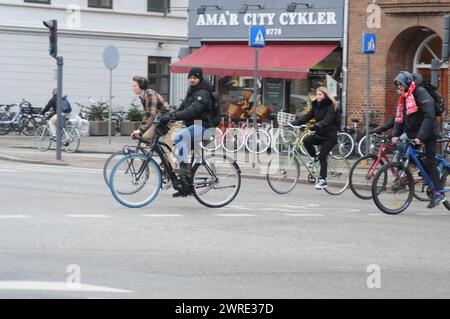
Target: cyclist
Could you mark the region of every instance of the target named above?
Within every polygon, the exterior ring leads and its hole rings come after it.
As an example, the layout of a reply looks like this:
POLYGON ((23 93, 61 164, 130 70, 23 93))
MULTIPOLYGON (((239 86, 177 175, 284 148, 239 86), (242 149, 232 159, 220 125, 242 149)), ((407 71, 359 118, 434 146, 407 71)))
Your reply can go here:
MULTIPOLYGON (((45 116, 43 115, 51 110, 51 114, 49 117, 49 128, 52 135, 52 138, 56 138, 57 122, 57 89, 55 88, 52 93, 52 97, 48 102, 47 104, 40 113, 41 116, 45 116)), ((62 113, 63 118, 63 122, 65 119, 70 117, 70 113, 62 113)), ((63 100, 67 100, 67 96, 63 96, 63 100)))
POLYGON ((416 145, 425 145, 425 160, 422 162, 435 187, 435 193, 427 208, 433 208, 445 201, 445 196, 440 193, 441 185, 439 174, 435 160, 437 135, 436 133, 437 125, 434 101, 432 97, 423 86, 423 78, 417 74, 412 74, 406 71, 402 71, 397 76, 394 81, 398 89, 401 94, 398 103, 392 142, 397 143, 401 134, 406 133, 409 138, 414 139, 416 145))
POLYGON ((336 117, 336 101, 329 93, 326 87, 319 87, 316 91, 316 95, 312 102, 312 106, 309 112, 300 118, 292 122, 291 124, 297 126, 307 123, 314 118, 316 121, 314 125, 309 128, 316 133, 313 135, 307 136, 304 140, 304 146, 313 160, 309 164, 320 161, 320 175, 316 184, 316 189, 323 189, 327 188, 327 183, 326 179, 327 175, 327 160, 330 152, 337 143, 337 139, 338 125, 336 117), (314 145, 321 145, 320 153, 317 157, 317 154, 314 145))
POLYGON ((180 165, 180 175, 190 187, 173 194, 173 197, 187 196, 193 193, 191 177, 191 165, 189 162, 189 152, 192 146, 197 147, 202 138, 205 131, 210 128, 214 127, 212 116, 212 100, 211 95, 213 91, 211 83, 203 77, 203 70, 200 68, 192 68, 188 75, 189 88, 185 98, 179 107, 177 111, 161 116, 160 123, 166 123, 176 121, 184 121, 186 127, 175 134, 175 154, 178 158, 180 165))

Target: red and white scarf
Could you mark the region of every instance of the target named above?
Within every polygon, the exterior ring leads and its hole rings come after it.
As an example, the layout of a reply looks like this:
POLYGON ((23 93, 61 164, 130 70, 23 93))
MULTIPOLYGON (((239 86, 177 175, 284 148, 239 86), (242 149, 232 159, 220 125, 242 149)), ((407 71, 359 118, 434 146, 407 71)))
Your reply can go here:
POLYGON ((398 105, 396 118, 396 122, 399 123, 403 123, 403 107, 405 99, 406 99, 406 112, 407 116, 417 112, 419 109, 413 94, 416 88, 416 83, 413 81, 410 87, 407 92, 402 93, 398 101, 398 105))

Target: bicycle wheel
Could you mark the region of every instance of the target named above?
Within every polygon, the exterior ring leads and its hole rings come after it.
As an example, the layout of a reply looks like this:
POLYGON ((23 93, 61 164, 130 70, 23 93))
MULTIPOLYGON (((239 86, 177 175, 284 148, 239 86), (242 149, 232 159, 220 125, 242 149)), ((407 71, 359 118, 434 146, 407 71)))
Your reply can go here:
POLYGON ((245 137, 244 133, 241 129, 235 128, 230 128, 232 129, 227 129, 223 135, 222 140, 222 145, 225 151, 229 152, 234 153, 240 150, 244 146, 245 142, 245 137))
POLYGON ((42 152, 49 150, 52 142, 51 137, 52 135, 47 125, 43 125, 38 128, 35 132, 34 137, 34 142, 37 149, 42 152))
POLYGON ((25 136, 34 136, 34 135, 36 128, 36 123, 33 117, 23 117, 21 120, 21 126, 22 130, 18 132, 20 133, 18 134, 22 134, 25 136))
POLYGON ((351 168, 349 163, 345 157, 338 155, 329 156, 327 161, 328 163, 328 168, 327 181, 328 187, 324 189, 328 194, 333 195, 339 195, 345 192, 349 185, 349 180, 350 172, 351 168))
POLYGON ((404 168, 404 164, 399 162, 394 162, 386 165, 379 169, 373 180, 372 187, 372 196, 377 207, 383 212, 391 215, 400 214, 408 208, 413 198, 414 190, 414 180, 408 168, 404 168))
POLYGON ((158 195, 161 188, 161 172, 159 167, 154 160, 142 154, 135 153, 123 157, 116 163, 112 170, 109 182, 111 191, 115 199, 124 206, 131 208, 138 208, 143 207, 151 203, 158 195))
POLYGON ((207 130, 203 136, 203 140, 200 144, 201 147, 206 151, 215 151, 219 149, 222 144, 222 140, 223 134, 221 130, 217 128, 214 129, 216 130, 207 130))
POLYGON ((345 158, 349 157, 353 152, 355 143, 354 142, 352 137, 348 133, 342 132, 338 132, 337 139, 337 143, 335 147, 331 151, 333 155, 339 155, 344 157, 345 158))
POLYGON ((209 156, 203 160, 203 163, 195 165, 193 169, 193 185, 195 198, 202 204, 207 207, 214 208, 218 208, 226 206, 234 200, 239 192, 241 184, 241 174, 240 169, 234 161, 226 157, 220 156, 209 156))
MULTIPOLYGON (((441 185, 444 191, 450 189, 450 185, 448 183, 448 178, 449 170, 447 169, 445 169, 442 175, 441 180, 441 185)), ((450 204, 447 199, 443 204, 448 209, 446 210, 450 210, 450 204)), ((446 196, 447 193, 444 192, 443 194, 446 196)))
POLYGON ((372 193, 371 188, 373 179, 377 171, 385 164, 381 159, 377 164, 378 157, 374 155, 368 155, 357 160, 352 167, 350 172, 349 183, 350 188, 355 195, 359 198, 364 200, 368 200, 372 199, 372 193))
POLYGON ((265 131, 260 129, 256 129, 256 130, 257 131, 253 130, 247 135, 245 143, 246 148, 249 152, 259 154, 266 152, 267 150, 270 146, 271 142, 270 135, 265 131))
POLYGON ((300 165, 298 159, 291 153, 289 154, 281 154, 273 156, 271 160, 268 165, 267 176, 267 180, 270 187, 273 191, 279 194, 288 194, 294 189, 297 184, 300 177, 300 165))
MULTIPOLYGON (((374 137, 372 134, 370 137, 369 152, 369 154, 373 154, 374 155, 379 153, 382 143, 380 138, 374 137)), ((358 145, 358 152, 361 157, 368 155, 366 151, 367 137, 368 136, 363 136, 359 142, 358 145)))
POLYGON ((107 186, 109 187, 110 183, 109 185, 110 174, 114 166, 124 155, 123 151, 119 151, 115 153, 114 153, 106 160, 104 165, 103 168, 103 174, 104 180, 107 186))
POLYGON ((62 144, 63 142, 64 150, 68 153, 73 153, 77 152, 80 144, 80 135, 78 129, 74 127, 70 127, 63 130, 64 134, 63 135, 63 139, 62 144))
POLYGON ((285 129, 281 129, 274 135, 273 140, 272 148, 278 153, 286 154, 291 150, 293 146, 297 144, 299 139, 297 135, 294 131, 285 129))

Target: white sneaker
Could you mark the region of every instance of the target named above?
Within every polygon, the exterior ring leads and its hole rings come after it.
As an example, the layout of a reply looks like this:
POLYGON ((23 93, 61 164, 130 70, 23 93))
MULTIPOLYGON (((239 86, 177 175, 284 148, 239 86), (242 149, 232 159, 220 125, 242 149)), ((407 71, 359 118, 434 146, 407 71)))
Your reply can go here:
POLYGON ((327 182, 325 179, 318 179, 317 184, 316 182, 315 188, 320 190, 325 189, 328 187, 327 182))

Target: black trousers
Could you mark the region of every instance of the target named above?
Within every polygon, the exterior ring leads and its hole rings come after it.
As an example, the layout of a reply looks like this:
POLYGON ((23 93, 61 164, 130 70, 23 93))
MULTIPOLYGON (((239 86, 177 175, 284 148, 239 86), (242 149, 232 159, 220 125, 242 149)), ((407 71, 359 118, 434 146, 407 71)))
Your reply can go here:
POLYGON ((321 145, 319 157, 320 165, 321 166, 320 173, 320 178, 326 179, 327 175, 327 160, 330 152, 337 143, 337 137, 325 138, 319 138, 314 135, 312 135, 305 137, 303 144, 311 157, 317 157, 316 151, 314 145, 321 145))
POLYGON ((436 142, 435 140, 432 140, 425 142, 425 158, 421 160, 421 162, 424 167, 426 171, 429 175, 432 181, 435 186, 435 191, 440 191, 442 188, 439 172, 435 158, 436 156, 436 142))

